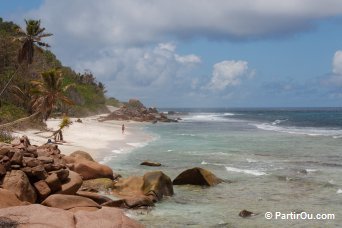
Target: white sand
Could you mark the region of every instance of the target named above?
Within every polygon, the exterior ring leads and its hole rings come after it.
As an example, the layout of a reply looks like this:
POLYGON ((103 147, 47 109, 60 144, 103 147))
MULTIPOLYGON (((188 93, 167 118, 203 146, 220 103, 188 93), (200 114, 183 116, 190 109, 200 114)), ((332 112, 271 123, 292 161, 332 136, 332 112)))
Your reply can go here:
MULTIPOLYGON (((98 119, 101 115, 84 118, 81 118, 82 123, 76 122, 77 118, 71 118, 72 122, 73 122, 71 126, 62 130, 63 134, 64 142, 58 145, 58 146, 62 153, 67 155, 77 150, 82 150, 91 154, 95 160, 101 161, 113 151, 117 153, 126 152, 140 146, 149 141, 153 140, 152 136, 145 133, 142 129, 146 123, 142 123, 122 121, 111 121, 99 122, 98 119), (126 129, 123 135, 121 129, 122 124, 125 124, 126 129)), ((24 131, 19 131, 15 132, 15 136, 20 136, 25 135, 29 137, 31 144, 36 145, 41 145, 47 142, 48 138, 52 136, 52 132, 43 132, 36 130, 28 130, 24 131)), ((57 130, 61 119, 49 119, 46 123, 48 128, 52 130, 57 130)))

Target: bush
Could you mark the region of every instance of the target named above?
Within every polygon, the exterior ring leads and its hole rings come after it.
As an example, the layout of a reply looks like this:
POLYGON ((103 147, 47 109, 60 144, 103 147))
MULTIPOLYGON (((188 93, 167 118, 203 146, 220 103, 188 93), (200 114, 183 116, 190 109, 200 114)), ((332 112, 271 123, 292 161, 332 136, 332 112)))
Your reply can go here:
POLYGON ((14 138, 13 137, 10 132, 5 130, 1 130, 0 133, 0 142, 10 143, 14 138))

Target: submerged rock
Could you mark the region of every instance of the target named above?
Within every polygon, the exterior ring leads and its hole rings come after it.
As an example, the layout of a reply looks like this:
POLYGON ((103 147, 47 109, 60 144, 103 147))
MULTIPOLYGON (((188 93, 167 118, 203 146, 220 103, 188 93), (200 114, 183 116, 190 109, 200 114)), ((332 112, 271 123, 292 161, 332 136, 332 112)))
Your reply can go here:
POLYGON ((184 171, 176 177, 173 181, 173 185, 184 185, 188 184, 192 185, 209 186, 214 186, 222 182, 222 180, 217 177, 211 172, 205 169, 197 167, 190 169, 184 171))
POLYGON ((145 161, 143 162, 139 165, 152 166, 161 166, 161 163, 149 161, 145 161))
POLYGON ((239 216, 244 218, 249 217, 256 215, 256 214, 250 211, 246 210, 243 210, 239 212, 239 216))

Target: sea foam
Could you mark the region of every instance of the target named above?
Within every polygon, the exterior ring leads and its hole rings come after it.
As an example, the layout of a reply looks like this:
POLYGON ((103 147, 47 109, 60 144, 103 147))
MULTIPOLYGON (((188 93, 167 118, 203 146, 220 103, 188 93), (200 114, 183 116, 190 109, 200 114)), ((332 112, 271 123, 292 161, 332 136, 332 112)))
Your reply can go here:
POLYGON ((303 135, 314 136, 330 136, 336 139, 341 138, 342 136, 342 130, 330 129, 323 129, 307 127, 287 127, 279 126, 273 122, 272 124, 266 123, 250 123, 250 125, 252 125, 262 130, 273 131, 284 133, 293 134, 303 135))
POLYGON ((148 142, 136 142, 134 143, 127 143, 127 145, 129 145, 133 147, 138 148, 144 147, 148 145, 148 142))
POLYGON ((227 167, 225 167, 228 172, 233 172, 244 173, 257 176, 267 175, 267 173, 260 171, 256 170, 252 170, 242 169, 231 167, 225 166, 227 167))

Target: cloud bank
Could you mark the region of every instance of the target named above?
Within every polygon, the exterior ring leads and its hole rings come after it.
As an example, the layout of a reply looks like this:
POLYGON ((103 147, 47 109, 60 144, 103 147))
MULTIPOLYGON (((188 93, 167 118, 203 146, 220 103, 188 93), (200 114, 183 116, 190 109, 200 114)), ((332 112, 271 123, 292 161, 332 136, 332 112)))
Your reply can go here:
MULTIPOLYGON (((18 15, 16 21, 22 23, 24 18, 40 18, 46 30, 55 34, 49 41, 54 51, 64 64, 69 65, 80 71, 87 69, 93 71, 98 79, 106 84, 109 95, 123 99, 127 99, 131 96, 143 97, 150 103, 164 105, 162 101, 176 102, 190 94, 206 96, 215 91, 223 93, 242 83, 244 77, 251 75, 247 62, 242 60, 220 60, 212 66, 207 65, 206 70, 212 67, 213 72, 201 72, 201 66, 206 65, 206 58, 195 53, 181 53, 177 51, 177 43, 190 41, 198 38, 219 41, 253 40, 257 39, 281 37, 312 29, 318 20, 327 19, 340 15, 342 11, 342 0, 288 0, 284 1, 268 0, 172 0, 103 0, 99 1, 89 0, 45 0, 38 9, 30 12, 26 15, 18 15)), ((336 67, 336 72, 342 72, 341 68, 336 67)))

